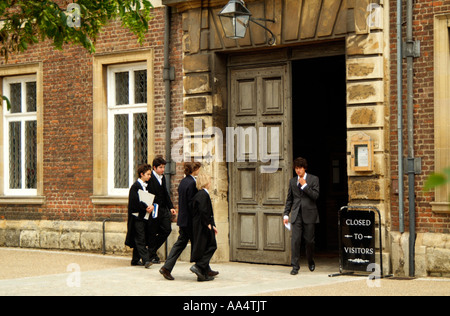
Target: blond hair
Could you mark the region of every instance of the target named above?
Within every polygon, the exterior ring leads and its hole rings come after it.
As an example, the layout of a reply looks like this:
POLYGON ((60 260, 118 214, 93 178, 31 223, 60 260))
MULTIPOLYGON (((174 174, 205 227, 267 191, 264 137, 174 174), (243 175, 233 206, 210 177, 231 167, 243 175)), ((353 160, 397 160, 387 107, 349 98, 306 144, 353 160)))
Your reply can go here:
POLYGON ((209 175, 203 172, 199 174, 196 180, 196 186, 198 190, 201 190, 205 188, 211 181, 211 179, 209 175))

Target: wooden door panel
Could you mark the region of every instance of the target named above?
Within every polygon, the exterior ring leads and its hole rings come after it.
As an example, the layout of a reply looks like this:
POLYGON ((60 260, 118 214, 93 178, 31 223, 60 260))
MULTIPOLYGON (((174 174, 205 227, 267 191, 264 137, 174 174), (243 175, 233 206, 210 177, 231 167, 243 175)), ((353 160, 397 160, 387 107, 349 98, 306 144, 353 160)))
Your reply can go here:
POLYGON ((258 250, 258 220, 256 212, 243 212, 238 214, 239 230, 239 244, 238 248, 243 249, 247 249, 258 250))
POLYGON ((270 122, 262 122, 261 127, 264 128, 259 130, 259 140, 264 149, 261 152, 261 161, 263 162, 270 161, 272 157, 278 157, 279 160, 284 160, 285 155, 285 136, 286 136, 284 132, 285 128, 283 122, 270 122))
POLYGON ((264 229, 265 233, 263 235, 264 250, 279 251, 285 251, 285 230, 283 226, 281 217, 279 213, 264 213, 264 229))
POLYGON ((256 124, 247 123, 237 124, 235 131, 236 136, 235 141, 237 156, 237 162, 241 162, 245 161, 252 162, 256 162, 258 158, 258 134, 256 124))
MULTIPOLYGON (((274 173, 266 173, 261 176, 263 192, 262 193, 262 204, 266 206, 269 205, 273 205, 284 206, 286 195, 287 194, 285 188, 286 185, 285 180, 284 170, 280 169, 274 173)), ((284 211, 284 209, 281 210, 284 211)))
POLYGON ((291 123, 289 122, 291 110, 288 72, 286 65, 260 68, 230 70, 230 119, 231 125, 234 129, 234 160, 229 162, 230 182, 230 230, 232 260, 259 263, 290 264, 290 242, 289 233, 283 226, 282 217, 286 195, 286 189, 291 174, 290 165, 291 123), (269 170, 263 168, 270 165, 276 168, 269 170))
POLYGON ((239 168, 237 171, 238 183, 238 187, 237 194, 238 192, 237 200, 237 204, 257 204, 257 192, 256 187, 257 189, 256 168, 249 169, 251 168, 239 168))
POLYGON ((237 87, 238 99, 237 107, 238 111, 237 111, 236 115, 240 116, 245 115, 257 115, 257 107, 256 92, 257 88, 255 79, 249 79, 251 80, 245 79, 247 80, 240 80, 236 82, 237 87))
POLYGON ((283 83, 281 77, 275 78, 262 78, 263 92, 263 101, 262 99, 263 113, 265 115, 271 115, 275 114, 278 115, 282 115, 284 111, 283 93, 283 83))

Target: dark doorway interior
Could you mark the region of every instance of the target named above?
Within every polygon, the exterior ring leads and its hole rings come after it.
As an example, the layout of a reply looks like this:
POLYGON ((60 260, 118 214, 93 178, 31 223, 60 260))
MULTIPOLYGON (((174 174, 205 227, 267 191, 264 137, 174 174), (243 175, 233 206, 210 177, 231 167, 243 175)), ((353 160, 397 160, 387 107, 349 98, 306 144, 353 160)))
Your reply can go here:
POLYGON ((292 67, 293 149, 294 159, 300 156, 306 158, 309 166, 308 172, 318 176, 320 180, 320 197, 318 203, 320 215, 320 223, 316 229, 316 251, 320 253, 329 254, 338 252, 338 220, 337 216, 339 208, 348 204, 348 185, 346 151, 347 144, 346 115, 346 87, 345 56, 334 56, 292 61, 292 67))

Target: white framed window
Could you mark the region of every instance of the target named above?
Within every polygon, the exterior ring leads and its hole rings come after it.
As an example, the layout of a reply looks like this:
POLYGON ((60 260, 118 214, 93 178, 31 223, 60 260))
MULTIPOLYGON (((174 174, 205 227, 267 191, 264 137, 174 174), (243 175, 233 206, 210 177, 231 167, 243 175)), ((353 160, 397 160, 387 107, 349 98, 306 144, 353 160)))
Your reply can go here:
POLYGON ((4 105, 3 118, 3 137, 4 149, 3 153, 4 169, 4 192, 6 196, 37 196, 38 177, 37 172, 38 168, 37 147, 37 83, 36 76, 19 76, 15 77, 7 77, 3 79, 3 93, 9 100, 12 107, 8 110, 4 105))
MULTIPOLYGON (((446 13, 441 15, 434 16, 434 143, 435 157, 434 155, 435 172, 442 173, 444 169, 450 167, 450 113, 449 109, 450 91, 450 14, 446 13)), ((450 214, 450 203, 449 199, 450 193, 450 184, 435 188, 435 201, 431 202, 432 212, 450 214)))
POLYGON ((108 194, 114 196, 127 196, 130 187, 136 179, 136 172, 139 165, 148 162, 148 145, 147 90, 147 66, 144 62, 135 64, 130 64, 114 66, 109 66, 107 78, 108 82, 107 93, 108 119, 108 194))

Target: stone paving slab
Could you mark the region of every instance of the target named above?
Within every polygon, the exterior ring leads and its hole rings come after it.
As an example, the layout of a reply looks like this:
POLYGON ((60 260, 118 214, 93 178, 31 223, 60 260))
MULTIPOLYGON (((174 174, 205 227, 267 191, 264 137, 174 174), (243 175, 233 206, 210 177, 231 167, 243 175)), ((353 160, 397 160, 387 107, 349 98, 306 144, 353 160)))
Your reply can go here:
POLYGON ((450 279, 430 279, 426 278, 409 281, 382 279, 379 284, 368 283, 367 278, 344 276, 330 278, 328 274, 338 272, 338 258, 324 258, 316 260, 316 272, 310 272, 304 264, 297 276, 290 276, 290 267, 285 266, 238 263, 224 263, 212 264, 212 268, 221 274, 212 282, 196 282, 196 276, 188 270, 192 263, 178 262, 172 274, 176 281, 167 281, 160 275, 159 270, 162 265, 154 265, 149 269, 130 266, 130 258, 71 252, 64 252, 7 248, 0 248, 0 296, 24 295, 29 296, 52 296, 56 295, 69 296, 129 296, 133 295, 156 296, 246 296, 261 295, 265 296, 322 295, 450 295, 450 279))
POLYGON ((0 248, 0 295, 134 295, 213 296, 229 296, 254 295, 303 287, 354 281, 353 277, 328 278, 329 263, 321 267, 319 263, 317 270, 313 273, 306 268, 300 270, 299 276, 290 276, 290 267, 284 266, 237 263, 226 263, 212 264, 213 270, 217 270, 221 273, 214 281, 206 282, 197 282, 194 274, 188 270, 192 263, 178 262, 172 274, 177 280, 168 282, 159 274, 159 268, 163 265, 154 265, 149 269, 130 266, 130 258, 77 253, 6 248, 0 248))

